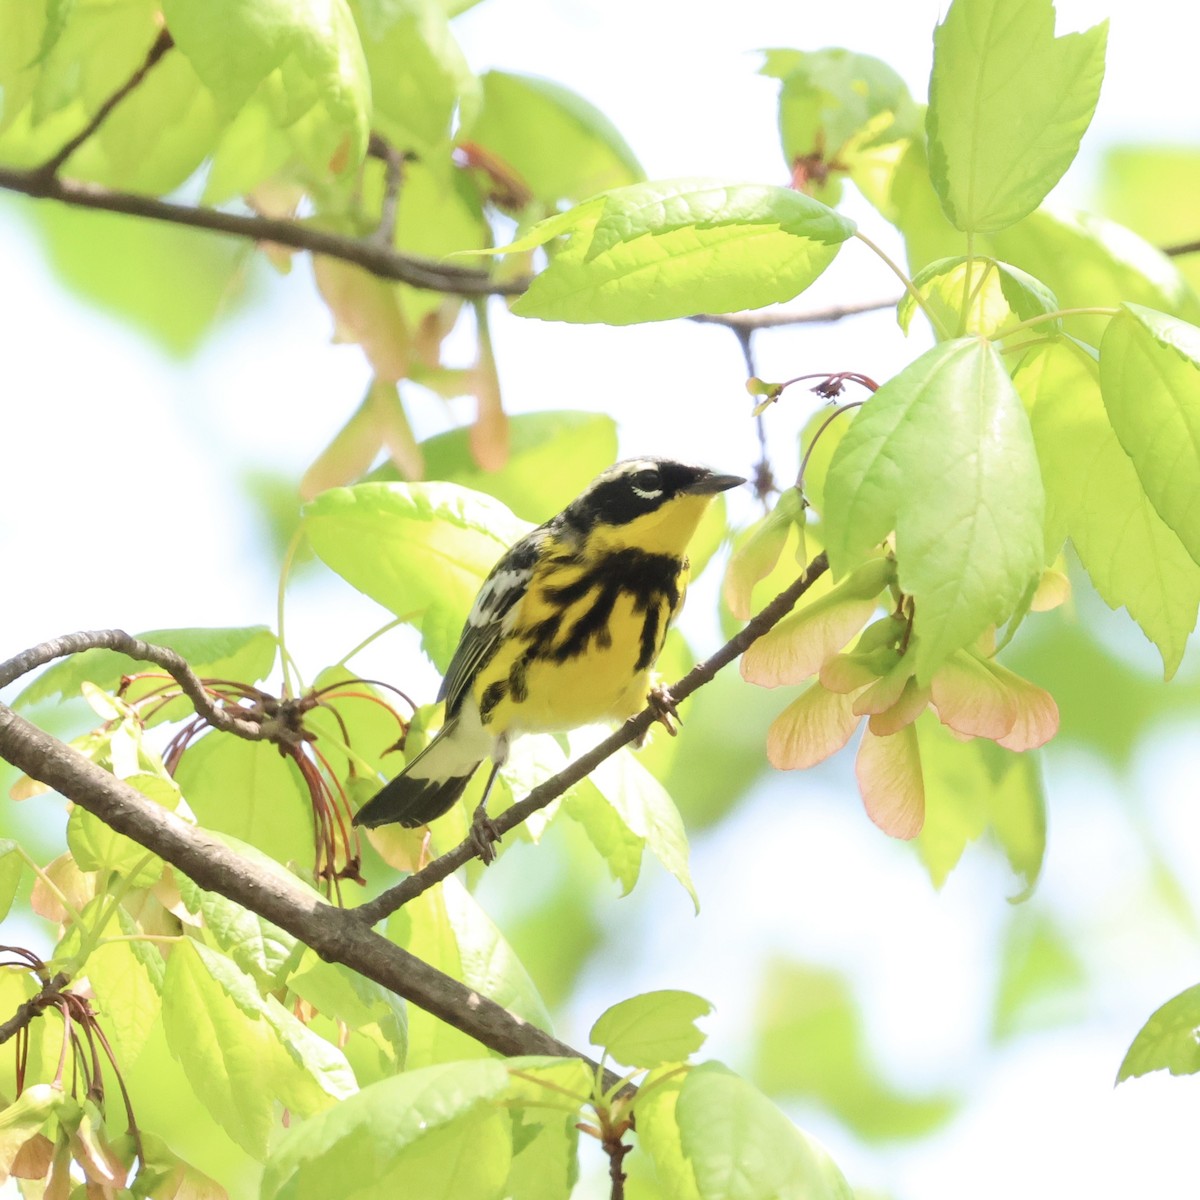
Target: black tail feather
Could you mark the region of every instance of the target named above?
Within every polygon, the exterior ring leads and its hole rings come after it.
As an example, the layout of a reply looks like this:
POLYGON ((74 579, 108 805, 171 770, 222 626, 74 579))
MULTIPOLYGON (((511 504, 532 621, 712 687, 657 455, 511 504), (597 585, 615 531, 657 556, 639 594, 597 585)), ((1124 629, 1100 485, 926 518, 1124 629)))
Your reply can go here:
POLYGON ((354 825, 371 828, 390 823, 398 823, 405 827, 412 828, 426 824, 447 812, 463 793, 467 784, 474 773, 474 769, 465 774, 447 779, 433 779, 416 777, 407 773, 402 773, 391 781, 364 806, 354 818, 354 825))

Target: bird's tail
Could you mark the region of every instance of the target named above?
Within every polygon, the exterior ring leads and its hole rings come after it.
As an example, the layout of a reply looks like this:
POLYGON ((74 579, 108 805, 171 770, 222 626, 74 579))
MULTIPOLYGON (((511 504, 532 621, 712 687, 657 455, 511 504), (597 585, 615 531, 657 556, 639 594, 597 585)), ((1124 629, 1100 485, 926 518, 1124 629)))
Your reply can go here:
POLYGON ((447 812, 462 794, 482 759, 464 758, 463 748, 455 743, 456 721, 443 726, 424 750, 418 755, 356 814, 353 824, 370 828, 394 822, 410 828, 426 824, 447 812))

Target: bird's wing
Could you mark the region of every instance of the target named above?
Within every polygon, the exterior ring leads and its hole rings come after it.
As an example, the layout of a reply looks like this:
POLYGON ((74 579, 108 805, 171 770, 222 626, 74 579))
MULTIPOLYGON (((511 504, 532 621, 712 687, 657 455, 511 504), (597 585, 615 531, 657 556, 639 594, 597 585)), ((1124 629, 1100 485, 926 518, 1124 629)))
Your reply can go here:
POLYGON ((481 587, 463 629, 459 643, 445 675, 438 697, 445 700, 448 717, 456 714, 477 673, 492 657, 506 630, 506 618, 525 595, 536 565, 545 534, 540 526, 518 541, 497 563, 481 587))

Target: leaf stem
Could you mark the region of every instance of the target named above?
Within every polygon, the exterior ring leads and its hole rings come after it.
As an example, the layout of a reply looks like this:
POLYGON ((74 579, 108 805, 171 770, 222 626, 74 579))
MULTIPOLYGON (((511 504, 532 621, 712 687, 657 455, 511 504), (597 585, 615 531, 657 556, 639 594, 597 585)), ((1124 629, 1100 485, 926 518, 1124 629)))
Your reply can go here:
POLYGON ((1119 315, 1120 309, 1116 307, 1080 307, 1078 308, 1062 309, 1035 316, 1008 327, 996 334, 992 340, 999 340, 1010 336, 1014 333, 1026 328, 1031 328, 1044 323, 1071 316, 1082 315, 1094 315, 1114 317, 1119 315))
POLYGON ((43 869, 19 843, 15 848, 17 853, 60 904, 71 919, 72 923, 82 928, 83 920, 81 912, 75 908, 65 894, 43 869))
POLYGON ((375 630, 335 663, 333 669, 344 668, 349 661, 374 641, 399 625, 411 622, 418 614, 420 610, 414 610, 413 612, 399 616, 375 630))
POLYGON ((948 333, 914 286, 911 280, 901 269, 879 246, 859 230, 853 235, 872 250, 899 279, 907 292, 929 320, 939 338, 943 341, 948 337, 948 333))
POLYGON ((971 285, 975 260, 974 249, 974 235, 972 231, 966 231, 966 255, 964 267, 964 277, 957 332, 957 337, 963 337, 966 333, 968 314, 971 301, 971 285))
POLYGON ((287 582, 304 533, 304 528, 302 524, 297 527, 288 544, 281 565, 277 593, 276 633, 278 641, 280 666, 283 678, 283 695, 289 698, 299 694, 302 687, 300 672, 286 646, 285 629, 285 607, 287 582))

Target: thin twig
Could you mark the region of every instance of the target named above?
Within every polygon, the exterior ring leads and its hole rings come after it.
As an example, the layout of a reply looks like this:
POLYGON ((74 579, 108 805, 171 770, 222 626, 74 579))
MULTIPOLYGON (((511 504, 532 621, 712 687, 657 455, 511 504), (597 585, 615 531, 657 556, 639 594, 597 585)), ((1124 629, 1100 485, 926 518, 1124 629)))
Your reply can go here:
POLYGON ((379 223, 373 235, 373 239, 386 246, 391 246, 394 238, 400 190, 403 182, 405 155, 394 147, 379 134, 372 133, 369 140, 368 153, 384 162, 385 184, 381 205, 379 223))
POLYGON ((40 991, 28 1000, 19 1005, 12 1017, 0 1024, 0 1045, 2 1045, 28 1026, 32 1020, 43 1012, 71 981, 65 973, 60 972, 44 983, 40 991))
POLYGON ((610 1182, 611 1180, 610 1200, 625 1200, 625 1189, 626 1175, 623 1169, 623 1162, 625 1157, 631 1150, 633 1146, 623 1143, 620 1136, 604 1138, 603 1145, 604 1149, 609 1158, 610 1182))
POLYGON ((898 297, 855 304, 833 306, 816 310, 796 312, 771 312, 728 314, 701 314, 687 318, 697 323, 722 325, 735 331, 755 332, 759 330, 806 324, 832 323, 851 316, 860 315, 895 307, 899 302, 898 297))
POLYGON ((210 208, 168 202, 152 197, 113 190, 96 185, 65 180, 36 171, 0 167, 0 188, 77 207, 123 214, 201 229, 260 242, 271 242, 316 254, 322 254, 358 265, 377 277, 397 281, 418 288, 466 296, 495 294, 516 295, 526 290, 527 279, 492 280, 488 272, 443 264, 429 259, 400 253, 372 239, 341 236, 297 221, 260 216, 247 216, 210 208))
POLYGON ((142 641, 121 630, 112 629, 68 634, 35 646, 0 664, 0 689, 31 671, 55 659, 93 649, 111 649, 136 660, 152 662, 170 674, 193 704, 198 714, 215 728, 251 740, 265 740, 276 733, 268 724, 239 718, 229 709, 218 705, 184 659, 172 650, 142 641))
POLYGON ((167 29, 162 29, 151 46, 144 61, 124 83, 102 103, 93 116, 80 131, 69 140, 47 161, 35 169, 36 173, 52 178, 78 148, 96 132, 117 105, 138 86, 153 67, 175 44, 167 29))
POLYGON ((1194 253, 1200 253, 1200 240, 1191 240, 1191 241, 1175 244, 1162 248, 1162 253, 1169 257, 1175 257, 1187 255, 1194 253))
MULTIPOLYGON (((591 773, 600 763, 647 731, 659 715, 659 707, 650 705, 593 748, 492 820, 498 837, 511 830, 591 773)), ((812 560, 802 575, 772 601, 711 657, 699 664, 668 690, 677 703, 710 681, 720 669, 738 657, 745 649, 782 619, 829 566, 823 552, 812 560)), ((479 856, 479 846, 469 837, 454 848, 369 902, 349 911, 350 915, 372 925, 454 872, 471 859, 479 856)))

